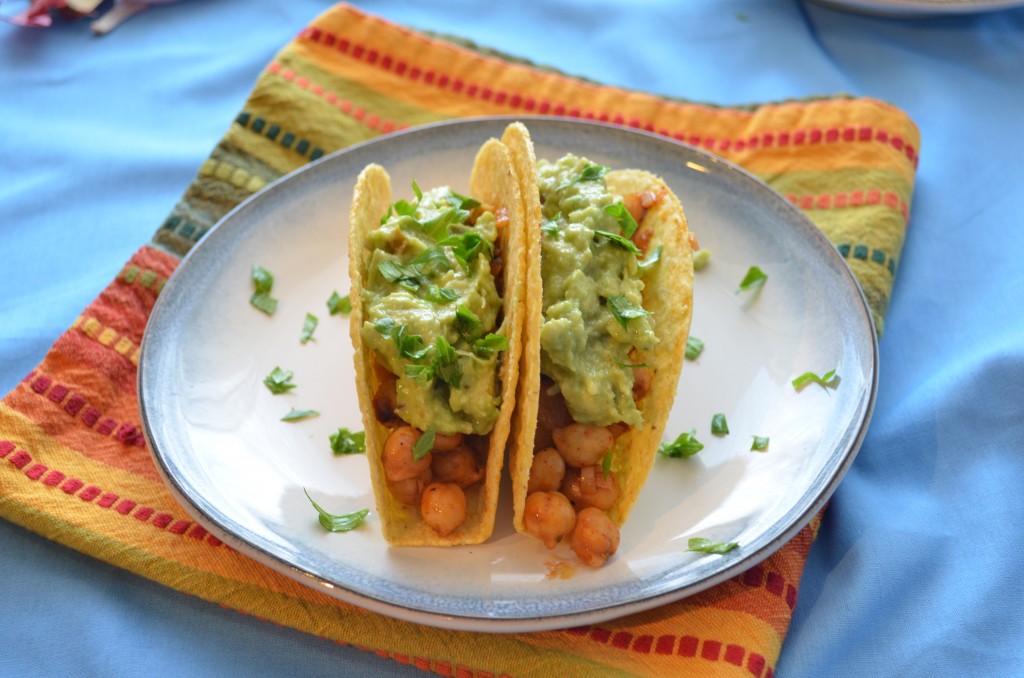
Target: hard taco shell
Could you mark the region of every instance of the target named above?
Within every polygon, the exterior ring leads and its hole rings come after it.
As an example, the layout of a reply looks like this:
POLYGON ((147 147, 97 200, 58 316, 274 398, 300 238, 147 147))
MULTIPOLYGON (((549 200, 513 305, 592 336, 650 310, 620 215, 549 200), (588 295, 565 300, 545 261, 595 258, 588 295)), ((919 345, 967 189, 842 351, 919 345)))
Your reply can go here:
MULTIPOLYGON (((659 343, 653 350, 638 352, 637 362, 652 365, 654 372, 650 390, 637 404, 645 422, 642 428, 632 428, 618 437, 611 454, 611 471, 616 475, 620 489, 619 497, 607 513, 619 527, 625 522, 640 493, 654 462, 676 394, 692 315, 693 281, 692 249, 682 205, 662 179, 646 171, 629 169, 609 172, 605 177, 607 188, 622 197, 651 191, 660 198, 645 214, 638 229, 650 229, 647 253, 661 247, 660 260, 644 277, 643 307, 654 314, 654 327, 659 343)), ((510 149, 521 187, 526 217, 527 287, 522 362, 510 452, 510 472, 513 488, 514 528, 525 533, 523 520, 530 470, 533 459, 541 383, 540 328, 542 323, 541 226, 542 219, 536 177, 536 165, 532 143, 524 125, 511 125, 502 139, 510 149)))
POLYGON ((499 230, 502 258, 503 318, 496 331, 507 337, 509 347, 499 358, 498 375, 501 403, 496 421, 486 439, 485 470, 484 479, 466 489, 467 518, 459 528, 447 536, 439 536, 421 519, 419 508, 400 504, 388 489, 381 457, 383 446, 391 430, 377 419, 372 398, 382 380, 382 370, 372 350, 362 344, 361 331, 364 315, 362 293, 372 252, 364 244, 367 234, 379 226, 393 201, 389 175, 380 165, 370 165, 363 170, 356 183, 350 215, 349 251, 350 297, 352 304, 350 332, 353 345, 357 392, 364 425, 366 447, 377 512, 385 539, 395 546, 445 546, 482 543, 492 534, 505 449, 509 434, 519 372, 523 315, 525 260, 522 202, 508 149, 493 138, 483 145, 476 157, 470 179, 470 195, 484 203, 507 208, 509 216, 509 226, 499 230))

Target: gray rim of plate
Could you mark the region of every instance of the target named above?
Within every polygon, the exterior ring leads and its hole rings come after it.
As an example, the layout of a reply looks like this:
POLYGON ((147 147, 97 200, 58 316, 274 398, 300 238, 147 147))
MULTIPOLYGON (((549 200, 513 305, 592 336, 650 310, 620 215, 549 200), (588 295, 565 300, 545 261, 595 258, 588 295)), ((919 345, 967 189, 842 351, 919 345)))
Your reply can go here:
POLYGON ((878 379, 878 346, 873 320, 862 289, 830 240, 800 210, 764 182, 730 162, 693 146, 648 132, 603 123, 546 116, 497 116, 450 120, 400 131, 331 153, 273 182, 232 209, 184 257, 157 300, 143 337, 137 380, 142 428, 157 468, 175 499, 198 523, 226 544, 289 577, 337 599, 392 617, 442 628, 491 632, 524 632, 565 628, 612 619, 652 608, 701 592, 757 565, 795 536, 825 504, 851 465, 865 437, 875 402, 878 379), (774 205, 822 257, 831 258, 831 266, 843 279, 866 345, 857 343, 870 385, 857 404, 857 413, 836 449, 832 450, 821 471, 789 511, 734 560, 708 559, 692 582, 659 581, 655 591, 643 584, 624 591, 605 591, 600 599, 571 612, 537 616, 485 616, 437 611, 452 608, 441 599, 426 605, 407 605, 381 600, 369 592, 353 589, 348 581, 330 580, 311 568, 300 565, 275 549, 246 538, 247 529, 232 520, 181 478, 178 464, 164 452, 164 442, 155 438, 152 418, 159 416, 160 402, 167 392, 159 386, 161 375, 167 373, 169 351, 166 328, 183 304, 189 304, 190 290, 179 282, 190 267, 201 267, 215 259, 218 242, 233 235, 233 225, 300 175, 309 180, 341 163, 358 169, 387 155, 389 148, 404 146, 430 136, 457 139, 468 135, 481 140, 500 136, 507 124, 518 121, 526 124, 536 144, 551 140, 574 147, 571 138, 596 140, 614 137, 624 145, 644 146, 647 152, 677 155, 681 164, 696 161, 711 169, 724 181, 730 181, 774 205))

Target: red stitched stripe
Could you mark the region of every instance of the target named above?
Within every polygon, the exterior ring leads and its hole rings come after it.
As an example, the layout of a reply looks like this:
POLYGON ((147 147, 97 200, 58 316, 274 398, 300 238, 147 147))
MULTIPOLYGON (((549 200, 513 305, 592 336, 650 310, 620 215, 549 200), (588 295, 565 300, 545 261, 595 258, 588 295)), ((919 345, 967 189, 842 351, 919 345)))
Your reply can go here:
POLYGON ((85 399, 79 395, 73 395, 64 406, 64 409, 73 416, 76 416, 78 413, 86 403, 85 399))
POLYGON ((115 431, 114 438, 122 443, 141 447, 145 446, 144 438, 136 425, 128 422, 119 422, 109 417, 104 417, 103 413, 94 407, 85 407, 87 403, 86 399, 80 395, 71 392, 68 386, 58 383, 51 388, 48 394, 43 386, 49 387, 53 380, 46 376, 39 376, 32 384, 32 390, 40 395, 44 395, 54 403, 60 405, 67 397, 67 401, 62 408, 73 417, 82 412, 81 420, 86 426, 93 427, 95 431, 103 435, 109 435, 115 431), (41 384, 37 389, 36 384, 41 384))
POLYGON ((673 652, 675 645, 675 637, 670 635, 663 635, 658 638, 655 650, 656 653, 661 654, 670 654, 673 652))
POLYGON ((185 533, 185 532, 191 523, 185 520, 179 520, 171 525, 168 529, 169 532, 180 535, 185 533))
POLYGON ((65 386, 61 384, 56 384, 51 390, 47 397, 52 401, 58 404, 60 404, 69 393, 69 389, 65 386))
POLYGON ((32 382, 30 386, 32 390, 39 394, 44 393, 48 389, 52 382, 51 378, 46 376, 40 376, 32 382))
POLYGON ((19 450, 9 458, 10 463, 20 470, 24 468, 32 459, 29 454, 22 450, 19 450))
POLYGON ((879 189, 873 188, 866 191, 858 190, 828 194, 806 194, 802 195, 790 194, 786 196, 788 200, 802 209, 823 209, 882 205, 898 211, 905 221, 909 221, 909 204, 896 193, 891 191, 883 192, 879 189))
POLYGON ((104 508, 110 508, 119 497, 117 494, 110 492, 105 492, 102 496, 97 502, 98 505, 104 508))
POLYGON ((622 649, 628 648, 633 638, 633 634, 623 631, 615 633, 611 640, 611 644, 615 647, 622 649))
POLYGON ((724 661, 738 666, 742 666, 744 657, 746 653, 744 648, 735 644, 730 644, 726 646, 725 653, 723 657, 724 661))
POLYGON ((679 643, 677 653, 682 656, 692 657, 696 657, 699 639, 693 636, 683 636, 679 638, 679 643))
POLYGON ((701 650, 701 657, 708 660, 718 660, 722 645, 721 641, 706 639, 703 643, 701 650))
POLYGON ((747 667, 748 671, 755 676, 760 677, 766 666, 766 661, 763 655, 751 652, 748 656, 747 663, 747 667))
POLYGON ((122 499, 114 508, 115 511, 123 515, 128 515, 135 507, 137 503, 131 500, 127 499, 122 499))
POLYGON ((79 494, 79 498, 83 501, 90 502, 98 496, 99 496, 102 491, 100 488, 94 485, 88 485, 79 494))
MULTIPOLYGON (((367 50, 362 44, 353 45, 349 56, 415 81, 422 79, 426 83, 442 89, 447 89, 441 82, 447 83, 450 79, 445 73, 440 76, 432 72, 425 74, 417 67, 400 60, 393 69, 389 68, 395 59, 390 55, 384 55, 382 59, 376 49, 367 50)), ((825 132, 826 142, 835 143, 841 140, 845 143, 872 142, 887 144, 903 154, 916 167, 919 160, 915 149, 898 136, 890 136, 887 132, 882 138, 870 127, 855 127, 849 126, 842 129, 831 128, 825 132)), ((478 87, 475 83, 464 86, 461 80, 455 79, 451 91, 472 98, 477 96, 484 101, 493 101, 498 105, 506 105, 515 111, 523 104, 521 95, 498 91, 486 86, 478 87)), ((329 47, 338 40, 341 53, 349 53, 350 42, 346 39, 318 28, 300 32, 299 37, 329 47)), ((814 135, 820 143, 820 130, 816 136, 814 128, 805 130, 779 131, 778 146, 788 146, 792 135, 800 134, 801 144, 808 134, 814 135)), ((601 119, 608 115, 602 112, 584 111, 574 108, 569 111, 568 116, 589 119, 601 119)), ((653 130, 653 123, 631 118, 627 125, 653 130)), ((772 146, 776 138, 773 132, 766 132, 761 136, 765 146, 772 146)), ((719 150, 727 150, 739 140, 721 140, 719 150)), ((551 109, 553 102, 541 100, 540 108, 551 109)), ((709 138, 704 144, 711 149, 715 149, 715 140, 709 138)), ((615 124, 627 124, 621 115, 617 115, 614 120, 615 124)))
POLYGON ((84 486, 84 482, 78 478, 70 477, 60 487, 60 489, 69 495, 73 495, 84 486))
MULTIPOLYGON (((77 495, 83 502, 95 504, 103 508, 112 508, 119 514, 129 516, 138 505, 135 501, 128 499, 121 499, 117 493, 105 492, 97 485, 88 485, 79 478, 69 477, 64 473, 39 463, 31 464, 32 458, 25 450, 17 450, 16 444, 9 440, 0 440, 0 458, 9 457, 8 461, 24 473, 27 478, 34 481, 41 479, 43 484, 52 487, 58 487, 69 496, 77 495)), ((170 526, 167 531, 205 542, 212 546, 222 546, 223 542, 209 533, 201 526, 188 520, 175 520, 169 513, 157 513, 152 507, 142 506, 134 513, 134 518, 146 523, 152 517, 154 519, 148 523, 160 529, 170 526)))
POLYGON ((268 68, 268 72, 277 75, 296 86, 309 91, 323 99, 343 113, 373 129, 384 134, 399 129, 405 129, 407 125, 397 123, 389 119, 383 119, 375 113, 366 118, 366 111, 361 108, 353 108, 352 103, 339 97, 337 93, 325 90, 323 85, 316 83, 311 83, 307 78, 301 77, 296 78, 295 72, 283 68, 279 62, 272 62, 268 68))
POLYGON ((25 475, 32 480, 38 480, 48 469, 45 465, 37 463, 29 467, 25 471, 25 475))

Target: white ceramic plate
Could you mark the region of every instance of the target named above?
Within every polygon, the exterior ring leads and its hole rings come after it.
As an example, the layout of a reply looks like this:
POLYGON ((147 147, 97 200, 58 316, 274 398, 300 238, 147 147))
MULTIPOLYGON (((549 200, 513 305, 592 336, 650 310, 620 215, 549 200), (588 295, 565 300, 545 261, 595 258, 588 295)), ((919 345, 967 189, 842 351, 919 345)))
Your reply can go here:
POLYGON ((374 506, 365 456, 334 457, 327 438, 339 427, 361 430, 347 318, 328 315, 325 304, 332 291, 347 293, 347 218, 354 181, 364 165, 376 161, 390 170, 398 198, 415 178, 424 187, 446 184, 465 192, 474 155, 486 137, 499 135, 509 120, 492 118, 444 123, 393 135, 324 158, 275 183, 231 212, 188 255, 161 294, 143 341, 139 375, 143 423, 156 463, 179 502, 207 529, 243 553, 331 596, 395 617, 448 628, 494 631, 540 630, 589 623, 642 610, 695 593, 750 568, 785 543, 821 508, 852 461, 870 417, 877 380, 877 350, 873 326, 861 291, 837 251, 801 212, 761 182, 719 158, 654 135, 598 124, 539 118, 527 120, 539 157, 555 158, 568 150, 613 167, 641 167, 663 175, 685 206, 690 224, 712 256, 710 265, 696 276, 692 334, 707 343, 703 355, 685 366, 668 430, 673 434, 694 428, 706 448, 693 459, 659 459, 626 526, 618 554, 598 571, 579 565, 567 545, 552 551, 511 529, 510 484, 504 483, 494 536, 482 546, 452 548, 389 548, 373 512, 359 530, 334 535, 322 529, 303 489, 330 512, 343 513, 374 506), (250 307, 252 264, 261 264, 277 276, 272 293, 281 301, 273 318, 250 307), (842 379, 837 388, 794 390, 789 381, 805 371, 825 372, 835 367, 842 379), (261 382, 276 365, 294 371, 295 391, 274 397, 261 382), (696 536, 740 544, 724 557, 687 552, 687 539, 696 536), (734 293, 749 266, 757 264, 770 276, 756 296, 734 293), (279 421, 292 407, 318 409, 322 416, 294 424, 279 421), (313 341, 301 346, 300 331, 307 311, 321 318, 313 341), (727 414, 731 435, 711 436, 710 420, 716 411, 727 414), (750 452, 752 435, 771 437, 767 453, 750 452), (576 569, 569 579, 549 576, 559 560, 576 569))
POLYGON ((816 4, 839 10, 871 15, 895 18, 909 18, 956 14, 972 14, 1024 6, 1023 0, 810 0, 816 4))

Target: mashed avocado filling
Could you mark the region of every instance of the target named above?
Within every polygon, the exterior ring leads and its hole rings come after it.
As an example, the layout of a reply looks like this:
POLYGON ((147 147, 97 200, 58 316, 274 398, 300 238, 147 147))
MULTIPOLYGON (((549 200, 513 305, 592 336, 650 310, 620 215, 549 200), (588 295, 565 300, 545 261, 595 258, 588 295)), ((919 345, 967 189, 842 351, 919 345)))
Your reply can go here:
POLYGON ((620 422, 639 427, 644 423, 633 399, 633 372, 630 354, 633 349, 649 350, 658 343, 651 314, 642 308, 643 285, 635 251, 623 226, 628 217, 621 198, 608 191, 603 176, 609 169, 570 154, 554 162, 538 161, 538 182, 542 206, 542 272, 543 288, 541 341, 541 371, 556 382, 575 422, 604 425, 620 422))
POLYGON ((487 434, 494 425, 500 404, 497 380, 498 353, 508 347, 506 338, 494 333, 502 305, 490 267, 498 231, 495 213, 480 209, 479 203, 442 187, 422 194, 414 183, 418 202, 397 201, 364 245, 373 251, 364 288, 365 320, 361 330, 362 340, 375 351, 379 362, 396 376, 397 415, 414 427, 424 431, 432 427, 438 434, 487 434))

